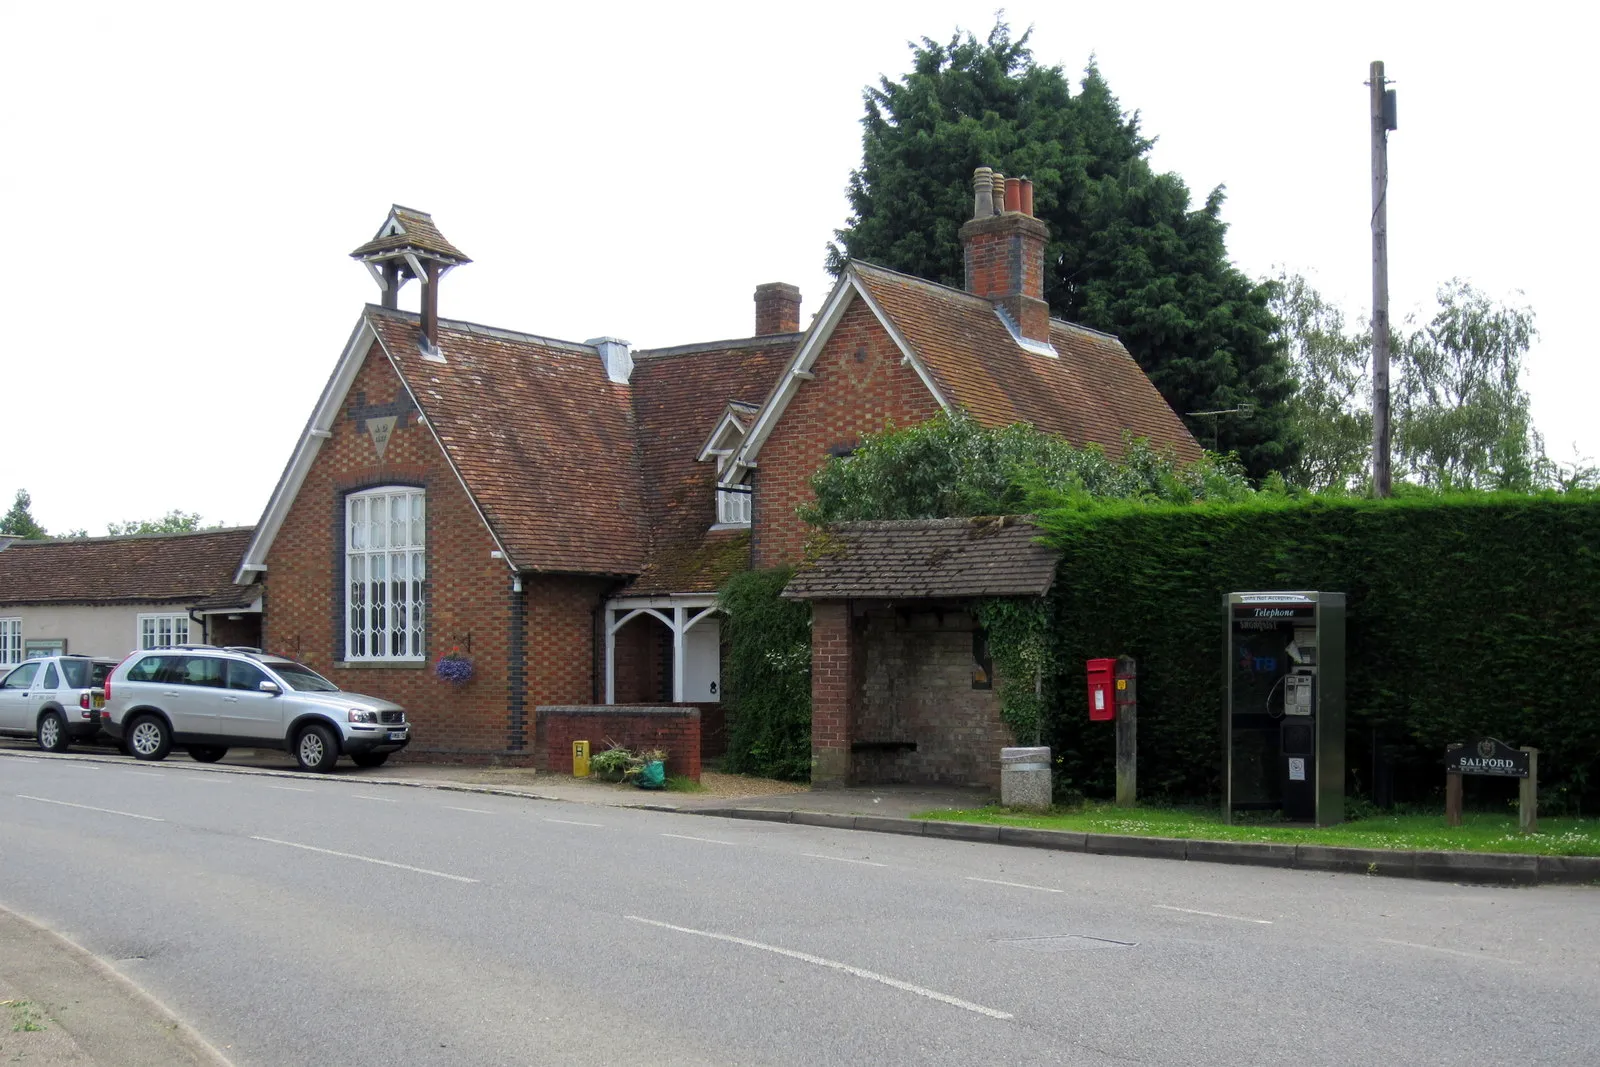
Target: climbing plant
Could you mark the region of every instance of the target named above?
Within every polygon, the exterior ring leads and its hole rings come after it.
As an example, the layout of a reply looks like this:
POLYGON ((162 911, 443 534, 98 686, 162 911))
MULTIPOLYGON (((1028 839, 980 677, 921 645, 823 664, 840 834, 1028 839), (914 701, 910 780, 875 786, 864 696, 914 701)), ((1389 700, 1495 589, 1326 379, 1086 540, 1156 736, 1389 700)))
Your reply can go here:
POLYGON ((731 706, 732 724, 724 767, 733 772, 796 780, 809 779, 811 754, 810 609, 808 602, 783 599, 780 594, 794 571, 790 568, 736 572, 719 591, 719 605, 725 616, 723 634, 729 646, 723 665, 726 702, 731 706))

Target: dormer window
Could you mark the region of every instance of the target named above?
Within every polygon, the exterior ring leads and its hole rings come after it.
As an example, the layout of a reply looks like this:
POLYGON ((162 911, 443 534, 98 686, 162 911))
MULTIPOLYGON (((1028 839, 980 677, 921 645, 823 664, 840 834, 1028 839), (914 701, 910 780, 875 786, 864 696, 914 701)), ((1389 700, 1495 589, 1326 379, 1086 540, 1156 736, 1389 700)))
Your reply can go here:
POLYGON ((719 482, 717 490, 717 521, 719 525, 749 525, 751 521, 751 506, 752 488, 747 484, 730 485, 719 482))
POLYGON ((747 527, 751 524, 752 504, 752 488, 746 480, 748 467, 733 465, 733 459, 743 441, 749 422, 758 410, 755 405, 735 401, 730 403, 698 454, 697 461, 706 462, 714 458, 716 462, 716 499, 717 507, 715 528, 730 527, 747 527))

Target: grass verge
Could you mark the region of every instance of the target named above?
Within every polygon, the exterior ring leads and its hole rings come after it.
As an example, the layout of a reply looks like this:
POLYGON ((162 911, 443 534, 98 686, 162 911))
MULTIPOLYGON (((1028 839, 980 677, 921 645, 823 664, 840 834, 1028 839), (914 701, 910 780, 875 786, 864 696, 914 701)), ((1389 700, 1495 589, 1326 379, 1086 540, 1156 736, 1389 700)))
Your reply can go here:
POLYGON ((1539 834, 1519 834, 1515 815, 1466 813, 1461 827, 1446 828, 1442 813, 1373 816, 1330 827, 1309 827, 1261 821, 1224 824, 1214 811, 1189 808, 1120 808, 1107 804, 1088 804, 1040 813, 1024 812, 993 806, 978 809, 919 812, 915 818, 1097 833, 1227 841, 1246 841, 1328 845, 1377 849, 1600 856, 1600 818, 1541 818, 1539 834))

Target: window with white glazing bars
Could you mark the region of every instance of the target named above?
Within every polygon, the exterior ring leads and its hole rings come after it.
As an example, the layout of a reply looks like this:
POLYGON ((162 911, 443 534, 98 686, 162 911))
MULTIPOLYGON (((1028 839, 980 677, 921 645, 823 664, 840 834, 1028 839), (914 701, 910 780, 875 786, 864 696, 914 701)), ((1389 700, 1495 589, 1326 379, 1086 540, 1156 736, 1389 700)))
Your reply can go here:
POLYGON ((352 494, 346 499, 346 660, 420 660, 424 658, 425 492, 419 489, 391 487, 352 494))

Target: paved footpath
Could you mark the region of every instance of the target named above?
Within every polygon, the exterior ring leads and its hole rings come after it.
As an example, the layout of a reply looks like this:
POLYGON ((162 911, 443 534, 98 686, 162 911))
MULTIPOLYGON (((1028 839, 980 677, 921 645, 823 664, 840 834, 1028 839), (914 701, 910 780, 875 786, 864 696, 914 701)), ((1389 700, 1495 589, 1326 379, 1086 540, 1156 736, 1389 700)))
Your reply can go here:
MULTIPOLYGON (((945 808, 972 808, 993 800, 984 793, 953 788, 889 787, 810 791, 727 775, 713 776, 715 794, 651 792, 526 769, 403 763, 365 770, 341 764, 332 777, 434 789, 489 793, 599 805, 652 808, 727 817, 805 823, 880 832, 937 835, 1032 847, 1294 866, 1295 846, 1264 846, 1261 855, 1217 853, 1218 843, 1058 833, 909 819, 912 814, 945 808)), ((227 1064, 226 1056, 105 963, 58 935, 0 906, 0 1061, 39 1065, 91 1064, 144 1065, 227 1064)), ((1383 861, 1412 863, 1402 874, 1465 881, 1518 881, 1525 862, 1511 870, 1491 857, 1479 862, 1464 854, 1387 853, 1383 861), (1431 871, 1420 857, 1461 857, 1431 871)), ((216 765, 197 765, 180 756, 169 761, 170 768, 196 774, 233 774, 304 777, 285 753, 238 751, 216 765)), ((55 759, 126 763, 128 758, 106 750, 89 749, 48 757, 29 746, 0 742, 0 777, 9 759, 55 759)), ((1566 881, 1600 881, 1600 859, 1572 866, 1566 881)), ((1348 869, 1332 863, 1319 869, 1348 869)))

